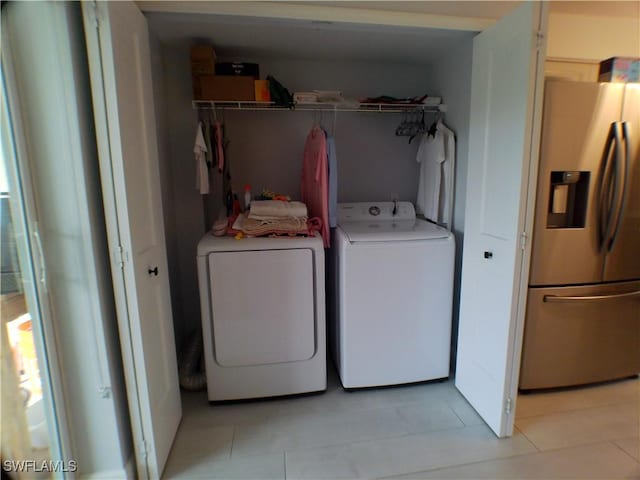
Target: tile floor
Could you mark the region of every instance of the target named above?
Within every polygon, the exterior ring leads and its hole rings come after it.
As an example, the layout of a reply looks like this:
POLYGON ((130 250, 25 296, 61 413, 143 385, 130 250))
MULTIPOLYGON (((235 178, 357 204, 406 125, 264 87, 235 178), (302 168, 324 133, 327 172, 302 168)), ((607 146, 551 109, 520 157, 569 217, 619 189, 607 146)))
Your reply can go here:
POLYGON ((165 470, 166 479, 209 478, 248 479, 362 479, 366 478, 485 479, 550 479, 563 478, 586 479, 640 479, 640 380, 634 379, 593 387, 551 393, 520 395, 517 405, 516 431, 511 438, 497 439, 455 388, 452 381, 375 390, 343 392, 335 373, 331 370, 328 390, 325 394, 285 399, 214 406, 208 404, 205 393, 183 393, 183 419, 165 470))

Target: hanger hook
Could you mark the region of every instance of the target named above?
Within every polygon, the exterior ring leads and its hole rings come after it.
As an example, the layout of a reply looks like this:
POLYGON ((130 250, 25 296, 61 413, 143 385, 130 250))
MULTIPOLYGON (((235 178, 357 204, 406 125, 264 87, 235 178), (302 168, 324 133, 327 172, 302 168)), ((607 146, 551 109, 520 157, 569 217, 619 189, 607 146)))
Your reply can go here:
POLYGON ((336 137, 335 136, 335 135, 337 127, 337 110, 338 109, 334 108, 333 113, 333 123, 332 136, 336 137))

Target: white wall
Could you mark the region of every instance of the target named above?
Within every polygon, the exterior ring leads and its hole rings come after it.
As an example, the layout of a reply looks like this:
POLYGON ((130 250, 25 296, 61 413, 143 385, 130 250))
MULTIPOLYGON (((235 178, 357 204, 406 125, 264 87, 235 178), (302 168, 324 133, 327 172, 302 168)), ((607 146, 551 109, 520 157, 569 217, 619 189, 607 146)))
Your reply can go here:
POLYGON ((430 65, 431 76, 429 81, 433 88, 434 93, 443 97, 448 106, 445 122, 456 134, 456 154, 454 210, 453 229, 456 239, 456 252, 454 294, 452 339, 452 370, 455 370, 455 366, 461 273, 462 261, 462 249, 464 234, 466 191, 467 180, 469 123, 473 43, 471 39, 460 43, 458 47, 448 52, 437 61, 430 65))
POLYGON ((640 18, 632 16, 626 17, 601 15, 601 16, 552 12, 549 17, 547 53, 547 58, 554 58, 598 61, 615 56, 640 57, 640 18))
MULTIPOLYGON (((305 138, 315 121, 320 120, 322 127, 335 133, 339 178, 338 201, 391 200, 393 194, 397 194, 401 200, 416 201, 418 164, 414 161, 418 142, 408 143, 408 137, 395 137, 395 130, 403 117, 398 114, 381 114, 346 112, 316 114, 308 112, 225 112, 224 117, 230 142, 229 155, 232 162, 233 186, 241 192, 244 184, 249 183, 257 193, 265 188, 284 192, 299 199, 300 175, 305 138)), ((426 83, 427 69, 422 66, 345 62, 251 59, 259 63, 264 76, 269 72, 292 92, 313 89, 340 90, 344 95, 355 98, 385 94, 399 97, 416 95, 429 91, 426 83)))
POLYGON ((3 56, 10 50, 16 73, 18 103, 24 122, 23 128, 28 158, 21 158, 19 162, 27 162, 33 174, 35 200, 46 265, 52 318, 42 319, 53 324, 63 377, 52 379, 62 383, 65 398, 56 400, 64 402, 72 445, 71 458, 78 461, 79 474, 88 475, 110 472, 122 477, 132 450, 132 446, 107 248, 86 55, 79 4, 48 2, 16 2, 3 6, 3 21, 7 19, 9 45, 3 44, 3 56), (111 389, 110 395, 103 396, 100 387, 111 389))
MULTIPOLYGON (((170 131, 167 124, 168 112, 168 104, 165 85, 163 51, 161 44, 155 35, 151 31, 149 37, 155 113, 158 147, 158 156, 162 202, 163 220, 165 232, 167 259, 177 258, 179 253, 178 236, 176 226, 175 200, 173 183, 174 169, 171 164, 171 154, 170 131)), ((172 311, 174 315, 183 310, 180 291, 180 271, 178 262, 168 262, 172 311)), ((176 344, 177 349, 181 346, 176 344)))
MULTIPOLYGON (((161 53, 162 60, 164 108, 156 108, 159 114, 164 110, 166 121, 165 139, 168 140, 168 153, 165 141, 159 137, 160 147, 166 150, 160 155, 164 180, 166 173, 170 173, 170 189, 162 188, 163 205, 168 202, 173 205, 171 211, 175 217, 167 224, 173 227, 171 232, 166 226, 167 244, 175 243, 171 250, 167 252, 169 265, 172 297, 177 293, 177 299, 173 304, 174 327, 178 352, 186 335, 200 326, 200 315, 196 263, 196 247, 205 230, 203 199, 195 190, 195 166, 193 154, 193 146, 196 128, 196 114, 191 105, 192 98, 189 59, 189 51, 187 47, 163 47, 161 53)), ((159 74, 154 68, 154 77, 159 74)))
MULTIPOLYGON (((191 85, 188 44, 163 47, 165 93, 175 216, 175 235, 177 239, 177 255, 169 256, 172 272, 177 272, 170 284, 180 290, 182 310, 174 313, 178 342, 189 332, 200 328, 199 305, 195 263, 197 243, 221 207, 222 196, 220 176, 214 173, 213 194, 203 199, 195 190, 195 167, 192 150, 198 113, 191 108, 191 85)), ((399 114, 341 113, 337 114, 335 130, 339 172, 339 201, 389 200, 396 193, 401 199, 415 201, 418 169, 415 159, 417 143, 408 144, 408 137, 395 137, 395 130, 401 119, 399 114)), ((300 172, 305 138, 315 120, 312 112, 239 112, 227 111, 222 114, 229 140, 228 159, 231 163, 232 182, 241 199, 243 186, 249 182, 255 194, 267 187, 299 199, 300 172)), ((259 62, 262 78, 271 73, 291 91, 317 89, 341 90, 348 95, 377 95, 412 96, 429 92, 428 69, 424 66, 273 59, 268 57, 243 60, 259 62)), ((333 113, 323 113, 321 119, 326 128, 333 130, 333 113)))

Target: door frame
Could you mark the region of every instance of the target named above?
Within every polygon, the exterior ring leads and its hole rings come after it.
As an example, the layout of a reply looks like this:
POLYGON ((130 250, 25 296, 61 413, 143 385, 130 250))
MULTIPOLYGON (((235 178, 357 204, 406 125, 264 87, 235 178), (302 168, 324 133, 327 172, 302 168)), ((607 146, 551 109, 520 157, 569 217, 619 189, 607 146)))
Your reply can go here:
POLYGON ((537 37, 538 47, 536 55, 536 63, 534 89, 531 93, 533 104, 533 116, 531 120, 531 128, 526 137, 537 141, 528 140, 530 145, 527 181, 522 184, 521 190, 525 199, 522 208, 524 212, 522 224, 519 231, 523 233, 521 240, 521 248, 522 254, 520 259, 518 284, 513 286, 517 293, 517 308, 515 314, 515 320, 511 322, 511 329, 514 339, 511 349, 510 362, 506 365, 510 371, 510 376, 508 397, 512 398, 513 406, 507 420, 512 433, 515 422, 515 414, 517 406, 518 388, 521 366, 521 358, 524 339, 524 329, 527 303, 535 212, 537 193, 538 173, 540 161, 540 140, 542 125, 543 105, 545 78, 544 73, 547 47, 549 8, 548 3, 542 2, 539 14, 539 28, 537 37))
MULTIPOLYGON (((482 348, 473 347, 473 331, 479 328, 479 313, 475 315, 473 309, 481 305, 473 302, 474 295, 467 292, 466 297, 462 285, 460 311, 467 310, 460 319, 458 350, 458 368, 456 374, 456 386, 475 408, 480 408, 482 417, 499 437, 512 436, 514 427, 527 299, 528 281, 531 256, 531 242, 537 190, 537 179, 544 86, 544 61, 546 54, 546 34, 548 15, 548 4, 520 5, 492 27, 498 30, 484 31, 489 35, 511 34, 527 41, 526 58, 522 57, 519 61, 526 61, 526 75, 520 81, 527 82, 526 89, 519 93, 521 99, 526 101, 526 110, 517 116, 518 122, 524 120, 521 143, 516 143, 519 149, 514 167, 518 169, 517 209, 511 212, 509 227, 510 235, 508 253, 502 251, 505 261, 511 262, 508 268, 508 278, 503 278, 503 295, 496 303, 508 309, 494 317, 496 323, 492 326, 500 334, 499 346, 488 370, 475 362, 483 353, 482 348), (525 7, 531 12, 526 15, 526 31, 521 31, 525 26, 525 17, 521 17, 517 26, 511 21, 524 14, 525 7), (483 375, 492 388, 486 389, 479 377, 483 375), (461 370, 461 360, 466 363, 461 370)), ((473 251, 464 252, 468 267, 466 273, 463 259, 462 283, 469 283, 469 279, 476 281, 479 267, 468 255, 483 254, 475 248, 482 244, 482 229, 467 210, 465 224, 471 229, 465 232, 465 240, 469 240, 467 247, 473 251)), ((470 155, 468 176, 474 168, 481 168, 482 159, 473 160, 470 155)), ((476 46, 481 47, 477 36, 474 45, 474 68, 481 57, 476 57, 476 46)), ((489 36, 487 42, 495 42, 496 47, 506 42, 489 36)), ((476 115, 479 105, 472 105, 471 115, 476 115)), ((477 193, 473 187, 467 190, 467 197, 471 195, 477 193)), ((484 84, 478 92, 484 92, 488 87, 484 84)), ((490 233, 485 233, 486 238, 491 237, 490 233)), ((474 86, 481 87, 475 80, 474 86)))
MULTIPOLYGON (((121 119, 118 92, 119 88, 113 46, 119 34, 115 27, 129 14, 143 15, 134 2, 119 3, 118 7, 128 11, 113 12, 111 4, 93 1, 82 4, 82 10, 92 91, 94 119, 108 244, 122 358, 137 475, 140 479, 161 476, 175 438, 181 417, 181 405, 177 358, 169 363, 175 367, 175 383, 168 379, 178 410, 172 418, 154 418, 150 385, 154 383, 146 362, 148 355, 143 341, 145 337, 142 318, 154 318, 141 315, 138 288, 141 284, 136 272, 140 272, 140 251, 134 251, 135 244, 131 226, 128 194, 131 188, 127 183, 125 143, 120 130, 121 119), (170 434, 163 435, 159 426, 167 426, 169 421, 172 429, 170 434), (157 442, 163 438, 167 442, 157 442)), ((166 243, 161 211, 156 234, 162 238, 162 248, 155 260, 165 276, 169 270, 166 266, 166 243)), ((170 300, 167 300, 167 316, 162 318, 162 323, 170 333, 170 342, 164 345, 165 351, 174 355, 174 329, 170 300)), ((147 129, 142 136, 150 150, 148 157, 157 157, 155 132, 150 136, 147 129)), ((153 119, 153 111, 142 114, 143 119, 153 119)), ((157 127, 154 121, 151 127, 143 122, 141 129, 157 127)), ((144 19, 144 34, 139 38, 149 35, 144 19)), ((145 268, 144 281, 149 281, 152 270, 147 277, 145 268)), ((145 105, 153 105, 153 100, 145 99, 145 105)), ((170 286, 166 280, 166 293, 168 298, 170 286)), ((143 61, 142 76, 146 67, 143 61)))
MULTIPOLYGON (((513 339, 507 364, 509 383, 509 393, 515 404, 520 373, 520 357, 522 349, 528 285, 528 280, 531 255, 531 235, 534 216, 539 158, 539 142, 527 142, 531 144, 528 154, 529 164, 521 186, 522 204, 519 231, 525 233, 521 239, 522 247, 517 263, 519 264, 519 274, 513 286, 513 294, 517 299, 516 306, 510 326, 510 334, 513 339)), ((536 59, 536 78, 534 91, 530 93, 530 100, 534 105, 530 131, 526 135, 527 139, 538 138, 541 130, 542 102, 544 87, 544 62, 546 55, 546 38, 548 5, 542 4, 540 11, 540 30, 544 33, 539 37, 539 46, 536 59)), ((173 3, 161 5, 153 2, 148 5, 140 5, 141 13, 157 11, 189 12, 188 8, 173 3)), ((126 300, 123 273, 113 272, 115 294, 126 300)), ((112 209, 107 209, 107 215, 113 217, 107 221, 118 222, 115 206, 114 191, 105 192, 105 202, 112 202, 112 209)), ((515 408, 511 408, 508 421, 512 430, 515 417, 515 408)), ((111 232, 109 242, 110 246, 119 245, 119 241, 111 232)), ((142 420, 132 411, 132 424, 136 421, 139 428, 142 420)), ((113 185, 113 175, 111 171, 103 173, 113 185)), ((233 6, 223 13, 231 15, 235 10, 233 6)), ((127 391, 131 393, 131 382, 127 381, 127 391)), ((285 18, 274 15, 269 15, 264 18, 285 18)), ((138 439, 136 439, 135 448, 139 446, 138 439)), ((104 125, 96 128, 109 128, 104 125)), ((119 316, 124 312, 119 311, 119 316)), ((100 168, 106 170, 106 166, 100 168)), ((130 342, 127 348, 131 348, 130 342)), ((421 28, 432 28, 424 26, 421 28)))
MULTIPOLYGON (((32 284, 24 292, 30 315, 39 317, 32 319, 37 358, 43 387, 43 400, 46 413, 48 434, 51 441, 50 450, 51 459, 63 461, 74 457, 68 421, 69 415, 65 401, 60 358, 55 340, 56 336, 55 329, 52 323, 43 320, 53 318, 48 291, 45 260, 38 227, 38 220, 27 142, 23 133, 24 123, 20 107, 20 99, 16 89, 17 81, 9 42, 6 38, 0 41, 2 48, 2 78, 0 85, 0 116, 4 124, 2 140, 5 149, 11 151, 11 157, 4 160, 7 166, 7 177, 16 188, 15 197, 19 198, 23 211, 14 216, 14 232, 23 238, 25 242, 17 242, 18 254, 28 261, 29 267, 28 271, 21 272, 23 283, 32 284), (11 138, 4 137, 11 134, 11 138)), ((76 478, 75 472, 64 472, 64 478, 76 478)), ((15 203, 11 208, 13 214, 17 208, 15 203)), ((2 37, 7 29, 3 28, 2 37)))
MULTIPOLYGON (((124 264, 126 254, 123 250, 120 232, 120 220, 118 215, 116 177, 108 143, 95 141, 97 146, 106 229, 111 269, 111 276, 114 295, 123 364, 123 368, 128 404, 136 470, 138 476, 142 479, 150 478, 146 459, 146 443, 138 387, 138 382, 129 313, 128 289, 124 264)), ((101 55, 99 68, 90 61, 88 62, 93 96, 94 123, 97 137, 107 139, 111 137, 109 128, 107 98, 104 87, 103 64, 101 55)), ((95 1, 84 3, 82 10, 85 25, 95 23, 95 29, 85 28, 85 42, 95 44, 95 51, 102 52, 102 48, 98 28, 100 20, 95 1)), ((136 283, 133 279, 128 281, 136 283)))

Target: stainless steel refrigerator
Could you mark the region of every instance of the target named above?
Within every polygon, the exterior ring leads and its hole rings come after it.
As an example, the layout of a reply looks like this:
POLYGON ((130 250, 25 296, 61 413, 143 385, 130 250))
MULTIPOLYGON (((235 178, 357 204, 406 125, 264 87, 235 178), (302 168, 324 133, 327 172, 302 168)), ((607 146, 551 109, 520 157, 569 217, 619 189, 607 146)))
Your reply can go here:
POLYGON ((622 378, 640 373, 640 84, 589 83, 550 80, 546 83, 530 275, 520 382, 522 390, 549 388, 584 384, 622 378))

